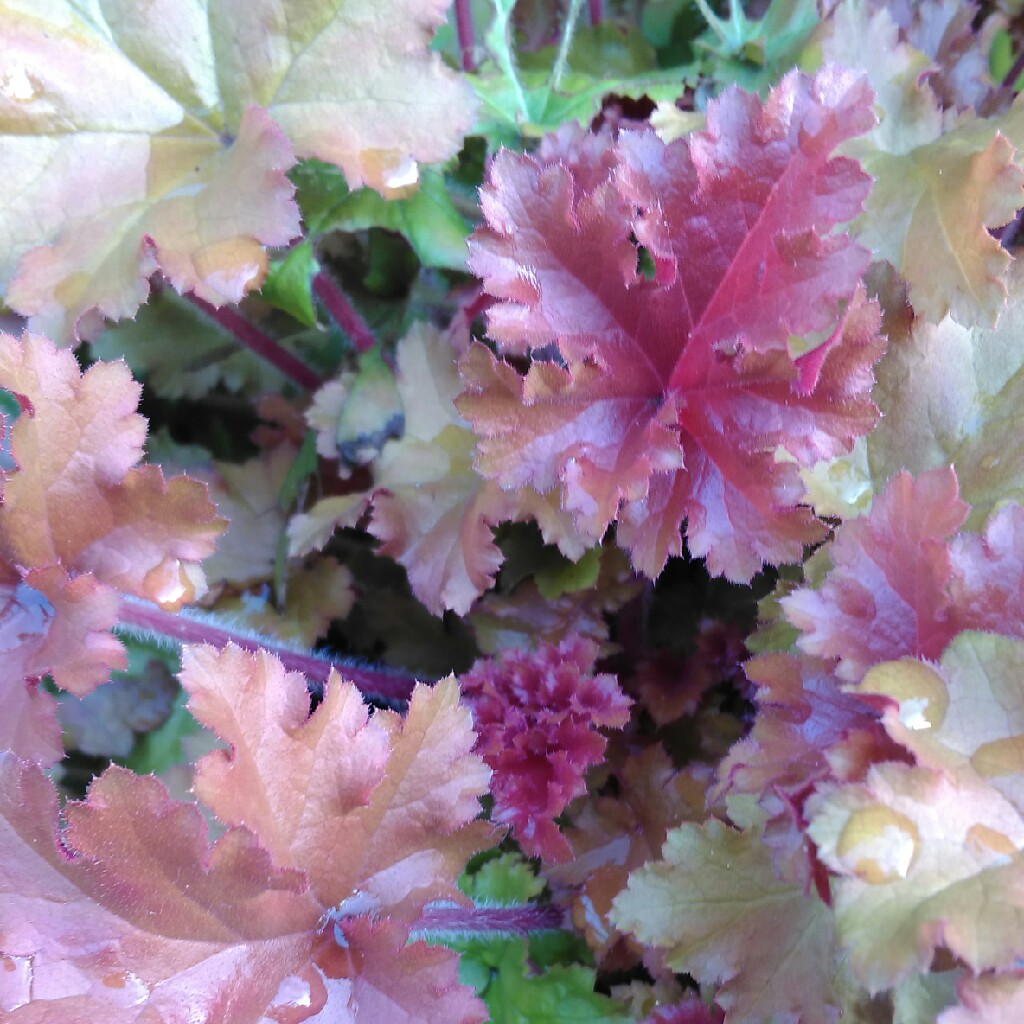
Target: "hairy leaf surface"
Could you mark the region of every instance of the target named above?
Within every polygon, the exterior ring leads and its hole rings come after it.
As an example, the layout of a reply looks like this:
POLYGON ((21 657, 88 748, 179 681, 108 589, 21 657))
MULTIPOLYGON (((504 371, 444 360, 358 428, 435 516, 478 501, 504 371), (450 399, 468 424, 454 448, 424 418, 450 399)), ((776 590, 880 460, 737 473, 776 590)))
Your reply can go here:
POLYGON ((439 896, 464 901, 454 883, 468 857, 492 840, 493 829, 474 819, 490 773, 479 757, 469 753, 475 738, 452 681, 415 691, 405 720, 390 711, 369 717, 356 688, 332 676, 322 705, 310 716, 305 680, 265 653, 254 656, 230 646, 220 653, 205 647, 187 650, 182 678, 196 715, 232 746, 205 756, 197 772, 196 791, 229 828, 212 846, 198 805, 172 802, 160 781, 113 768, 92 784, 87 800, 66 806, 67 830, 59 833, 55 789, 36 766, 0 754, 0 934, 6 956, 27 959, 32 969, 15 988, 2 991, 12 1020, 60 1022, 88 1014, 117 1022, 175 1018, 183 1006, 228 1024, 254 1024, 263 1019, 340 1021, 374 1024, 387 1006, 389 1018, 414 1024, 479 1024, 485 1017, 480 1003, 456 981, 456 954, 408 942, 409 928, 426 901, 439 896), (367 911, 385 912, 389 920, 370 920, 367 911))

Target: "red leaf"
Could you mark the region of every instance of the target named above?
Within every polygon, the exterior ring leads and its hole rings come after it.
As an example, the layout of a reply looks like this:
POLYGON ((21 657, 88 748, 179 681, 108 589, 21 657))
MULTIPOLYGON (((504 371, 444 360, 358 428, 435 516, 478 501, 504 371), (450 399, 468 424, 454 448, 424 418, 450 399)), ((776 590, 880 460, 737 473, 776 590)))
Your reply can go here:
POLYGON ((53 786, 37 767, 0 753, 0 859, 9 873, 0 880, 0 930, 7 955, 31 958, 30 987, 5 1010, 31 999, 38 1020, 53 1023, 75 1017, 62 1015, 61 998, 78 997, 93 1019, 137 1020, 141 1001, 157 1020, 186 1006, 226 1023, 257 1019, 273 1002, 282 979, 297 971, 308 955, 321 910, 308 896, 301 872, 276 869, 248 831, 234 828, 209 848, 206 823, 196 806, 172 803, 159 781, 114 768, 92 785, 88 802, 67 806, 68 832, 56 839, 57 801, 53 786))
POLYGON ((1024 508, 1016 504, 1008 504, 993 513, 986 524, 983 535, 963 533, 954 539, 950 551, 952 576, 949 589, 959 630, 974 629, 1020 637, 1024 631, 1024 508))
POLYGON ((576 637, 555 646, 543 643, 536 651, 507 650, 497 659, 482 659, 460 679, 465 699, 472 706, 478 737, 477 748, 494 771, 491 787, 495 802, 493 820, 512 825, 517 840, 527 854, 562 862, 572 856, 570 847, 553 821, 573 798, 585 792, 584 772, 602 759, 607 742, 596 730, 597 726, 622 727, 628 719, 629 700, 622 693, 613 675, 591 675, 598 645, 576 637))
POLYGON ((347 920, 341 927, 346 945, 342 948, 332 946, 316 960, 332 998, 329 1009, 311 1019, 311 1024, 480 1024, 488 1019, 486 1007, 469 989, 457 983, 458 954, 451 950, 419 941, 407 945, 408 931, 400 925, 386 920, 374 921, 364 917, 347 920), (350 1015, 336 1016, 334 1006, 346 1004, 339 998, 344 993, 350 1015))
POLYGON ((158 466, 139 466, 147 422, 136 411, 141 389, 123 363, 96 363, 83 374, 71 352, 57 350, 45 337, 28 335, 20 340, 6 334, 0 337, 0 385, 16 395, 25 410, 11 430, 11 447, 18 469, 7 477, 0 515, 0 552, 9 564, 39 568, 58 563, 70 574, 93 572, 99 580, 173 610, 190 601, 205 587, 198 562, 211 552, 226 523, 216 518, 205 484, 180 476, 166 483, 158 466))
POLYGON ((681 552, 680 524, 688 518, 689 549, 731 579, 746 580, 765 563, 800 559, 804 544, 822 538, 822 527, 799 503, 803 493, 796 463, 777 457, 781 448, 803 465, 846 450, 875 423, 870 368, 880 355, 876 311, 854 294, 869 255, 831 228, 858 213, 869 182, 853 161, 828 156, 836 144, 871 127, 870 91, 863 80, 828 69, 812 79, 793 73, 764 104, 733 89, 709 109, 708 131, 665 147, 652 133, 621 136, 615 170, 604 156, 554 144, 538 158, 501 153, 494 161, 481 199, 488 224, 474 238, 470 264, 499 302, 490 309, 490 336, 514 353, 556 343, 562 364, 535 360, 525 376, 475 345, 461 363, 466 392, 456 404, 479 434, 478 467, 505 488, 564 489, 562 501, 586 536, 596 539, 620 515, 619 537, 641 571, 656 576, 669 555, 681 552), (830 339, 798 359, 787 350, 789 337, 831 330, 830 339), (653 280, 638 275, 636 237, 656 259, 653 280))
POLYGON ((747 676, 759 686, 756 695, 759 712, 751 733, 732 748, 720 767, 720 777, 729 790, 761 796, 771 790, 792 798, 805 791, 817 781, 831 776, 832 771, 826 756, 828 750, 852 732, 866 731, 884 736, 876 714, 864 701, 843 692, 826 664, 811 658, 796 658, 785 654, 773 653, 754 658, 744 666, 747 676))

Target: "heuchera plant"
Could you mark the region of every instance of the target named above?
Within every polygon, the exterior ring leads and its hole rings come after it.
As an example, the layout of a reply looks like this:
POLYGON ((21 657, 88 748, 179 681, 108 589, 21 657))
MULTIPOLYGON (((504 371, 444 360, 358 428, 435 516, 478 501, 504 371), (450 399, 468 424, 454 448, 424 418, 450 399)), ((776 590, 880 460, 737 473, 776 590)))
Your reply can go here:
POLYGON ((13 1024, 450 1024, 573 1021, 655 1024, 1000 1024, 1024 1019, 1024 277, 1015 259, 1024 192, 1024 8, 1015 0, 578 1, 448 0, 0 1, 0 328, 0 1018, 13 1024))

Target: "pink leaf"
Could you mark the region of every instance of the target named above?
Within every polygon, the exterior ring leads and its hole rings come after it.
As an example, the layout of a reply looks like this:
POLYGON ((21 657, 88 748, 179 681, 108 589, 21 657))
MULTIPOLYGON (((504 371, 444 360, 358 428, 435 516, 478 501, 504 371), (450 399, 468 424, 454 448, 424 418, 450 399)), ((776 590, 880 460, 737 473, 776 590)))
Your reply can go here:
POLYGON ((494 820, 512 825, 517 840, 528 854, 559 862, 571 858, 571 849, 553 821, 573 798, 585 792, 584 772, 602 759, 607 742, 595 727, 622 727, 628 719, 629 700, 622 693, 613 675, 591 675, 598 648, 593 642, 574 637, 556 647, 545 643, 535 651, 505 651, 499 658, 479 660, 461 679, 465 699, 472 707, 479 739, 477 748, 494 771, 491 791, 495 799, 494 820))
POLYGON ((824 531, 801 502, 799 467, 846 450, 875 423, 870 369, 881 353, 876 310, 854 294, 869 255, 832 228, 857 214, 870 182, 853 161, 828 155, 838 143, 871 127, 870 91, 864 81, 827 68, 812 79, 791 73, 764 105, 734 89, 710 108, 708 131, 666 146, 651 133, 621 136, 612 160, 571 145, 552 144, 537 158, 502 153, 494 160, 481 198, 488 225, 474 237, 470 264, 499 302, 490 309, 490 335, 514 354, 556 343, 562 363, 535 360, 525 376, 476 345, 461 363, 466 392, 456 403, 479 435, 478 467, 506 489, 564 487, 563 503, 585 536, 596 540, 614 518, 638 569, 653 577, 682 546, 679 527, 686 518, 690 550, 733 580, 748 580, 763 562, 795 561, 824 531), (826 331, 830 338, 798 359, 788 351, 788 338, 826 331), (636 237, 655 260, 654 278, 639 275, 636 237))
POLYGON ((858 681, 872 664, 910 655, 936 659, 958 629, 949 612, 946 587, 952 573, 948 541, 968 517, 968 506, 959 499, 956 476, 952 468, 934 470, 915 479, 902 471, 876 499, 869 516, 844 523, 830 551, 834 567, 818 591, 804 586, 781 601, 788 619, 804 632, 798 642, 801 649, 820 658, 839 658, 838 676, 846 681, 858 681))

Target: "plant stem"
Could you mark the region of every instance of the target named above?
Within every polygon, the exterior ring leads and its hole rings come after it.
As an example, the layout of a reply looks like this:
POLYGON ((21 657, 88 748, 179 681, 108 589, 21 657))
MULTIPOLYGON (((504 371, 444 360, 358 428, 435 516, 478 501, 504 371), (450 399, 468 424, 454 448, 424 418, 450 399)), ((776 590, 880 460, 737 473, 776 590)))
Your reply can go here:
POLYGON ((525 92, 519 79, 514 55, 512 51, 512 34, 510 20, 513 4, 494 3, 494 20, 485 35, 488 51, 513 90, 521 122, 525 125, 530 119, 530 111, 525 92))
POLYGON ((523 935, 536 931, 557 930, 565 927, 565 912, 557 906, 528 904, 498 907, 474 906, 469 908, 436 904, 427 906, 414 926, 413 933, 500 933, 523 935))
POLYGON ((333 669, 369 697, 381 698, 387 701, 406 701, 411 694, 415 680, 407 675, 382 668, 369 667, 344 659, 330 660, 287 647, 276 641, 253 632, 234 630, 195 610, 173 613, 164 611, 157 606, 133 597, 123 597, 119 613, 119 625, 127 631, 160 640, 168 638, 178 643, 205 643, 221 647, 230 642, 245 650, 254 652, 262 648, 278 657, 287 670, 300 671, 319 693, 333 669))
POLYGON ((366 322, 335 282, 325 271, 320 270, 313 279, 313 292, 322 301, 328 312, 338 326, 352 341, 358 352, 365 352, 376 346, 376 339, 366 322))
POLYGON ((577 21, 582 4, 582 0, 570 0, 569 8, 567 12, 558 54, 553 69, 551 81, 551 89, 557 89, 566 68, 577 21))
POLYGON ((318 375, 276 341, 243 318, 237 311, 227 306, 216 307, 192 293, 183 296, 244 346, 276 368, 284 375, 306 390, 315 391, 321 386, 322 382, 318 375))
POLYGON ((725 28, 725 24, 712 10, 706 0, 694 0, 705 20, 709 26, 719 38, 724 45, 731 50, 731 41, 725 28))
POLYGON ((1002 89, 1009 90, 1012 94, 1017 79, 1024 70, 1024 50, 1022 50, 1005 76, 1001 84, 1002 89))
POLYGON ((461 64, 464 71, 471 72, 476 70, 473 54, 475 43, 475 33, 471 7, 471 0, 455 0, 455 11, 457 34, 461 57, 461 64))
POLYGON ((588 0, 588 6, 589 18, 591 26, 595 26, 599 25, 603 17, 603 0, 588 0))

